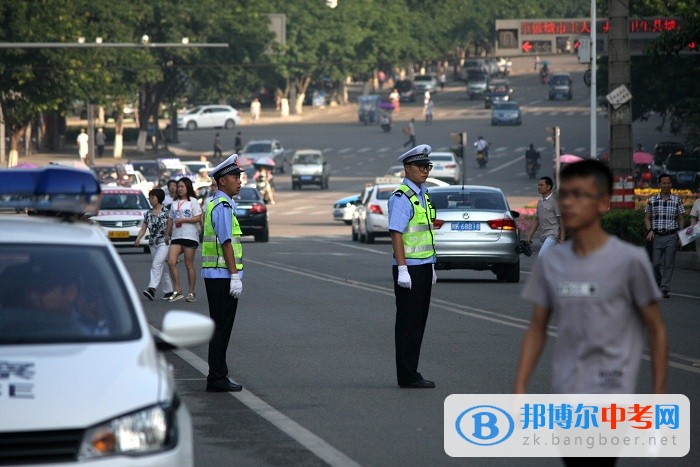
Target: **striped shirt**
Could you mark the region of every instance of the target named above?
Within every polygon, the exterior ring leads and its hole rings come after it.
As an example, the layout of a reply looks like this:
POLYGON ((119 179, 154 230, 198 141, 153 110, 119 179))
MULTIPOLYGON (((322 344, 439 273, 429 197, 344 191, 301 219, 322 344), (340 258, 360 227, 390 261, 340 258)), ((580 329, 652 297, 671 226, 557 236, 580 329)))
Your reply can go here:
POLYGON ((671 194, 667 200, 663 200, 660 194, 649 198, 645 211, 652 216, 652 229, 657 230, 673 230, 679 228, 678 220, 678 216, 685 213, 685 209, 681 199, 677 196, 671 194))

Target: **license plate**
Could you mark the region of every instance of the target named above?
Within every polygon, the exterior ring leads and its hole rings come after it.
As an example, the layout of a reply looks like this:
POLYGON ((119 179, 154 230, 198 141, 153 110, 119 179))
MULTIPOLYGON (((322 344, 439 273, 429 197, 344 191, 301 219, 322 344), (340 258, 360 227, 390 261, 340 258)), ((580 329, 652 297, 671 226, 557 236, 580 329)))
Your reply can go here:
POLYGON ((301 180, 312 180, 313 177, 308 175, 303 175, 305 176, 301 176, 301 180))
POLYGON ((679 181, 684 182, 689 182, 693 180, 694 176, 692 175, 684 174, 680 174, 678 177, 679 181))
POLYGON ((111 238, 115 238, 120 239, 129 238, 129 232, 127 231, 111 231, 109 232, 108 233, 108 237, 111 238))
POLYGON ((244 216, 248 213, 248 209, 236 209, 235 211, 235 215, 238 217, 240 217, 244 216))
POLYGON ((476 231, 480 230, 480 222, 451 222, 451 230, 456 231, 476 231))
POLYGON ((434 166, 434 169, 437 170, 441 170, 444 168, 440 165, 438 164, 434 166))

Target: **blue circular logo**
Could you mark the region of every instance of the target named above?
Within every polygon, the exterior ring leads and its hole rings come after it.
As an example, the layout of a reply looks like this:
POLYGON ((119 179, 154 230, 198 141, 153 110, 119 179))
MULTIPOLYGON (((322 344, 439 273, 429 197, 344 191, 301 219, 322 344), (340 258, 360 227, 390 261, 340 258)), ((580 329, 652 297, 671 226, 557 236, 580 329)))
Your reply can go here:
POLYGON ((473 444, 481 446, 489 446, 501 443, 512 435, 515 426, 514 421, 510 415, 504 410, 498 407, 487 405, 481 405, 472 407, 462 412, 456 419, 455 427, 458 434, 465 440, 473 444))

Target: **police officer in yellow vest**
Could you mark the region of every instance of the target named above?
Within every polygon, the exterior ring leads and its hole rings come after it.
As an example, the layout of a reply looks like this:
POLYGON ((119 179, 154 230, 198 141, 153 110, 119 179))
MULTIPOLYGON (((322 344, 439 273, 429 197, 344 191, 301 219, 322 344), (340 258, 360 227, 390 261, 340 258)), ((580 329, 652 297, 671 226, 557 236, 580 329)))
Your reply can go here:
POLYGON ((430 200, 424 183, 433 167, 429 158, 431 147, 424 144, 415 147, 400 156, 397 161, 404 163, 405 177, 402 183, 388 200, 388 226, 391 236, 393 251, 392 269, 397 312, 395 326, 396 361, 398 385, 402 388, 434 388, 436 383, 424 379, 417 369, 422 341, 428 315, 432 286, 437 280, 434 269, 435 257, 433 223, 435 216, 435 209, 430 200))
POLYGON ((218 191, 205 207, 205 214, 202 249, 202 274, 206 289, 210 315, 215 323, 214 335, 210 341, 208 355, 209 373, 207 377, 206 391, 213 392, 242 391, 242 386, 228 378, 228 368, 226 362, 226 354, 235 317, 239 298, 242 292, 243 261, 242 246, 240 241, 241 231, 235 212, 236 204, 231 198, 239 193, 241 186, 240 174, 241 170, 237 164, 238 155, 234 154, 209 172, 218 185, 218 191))

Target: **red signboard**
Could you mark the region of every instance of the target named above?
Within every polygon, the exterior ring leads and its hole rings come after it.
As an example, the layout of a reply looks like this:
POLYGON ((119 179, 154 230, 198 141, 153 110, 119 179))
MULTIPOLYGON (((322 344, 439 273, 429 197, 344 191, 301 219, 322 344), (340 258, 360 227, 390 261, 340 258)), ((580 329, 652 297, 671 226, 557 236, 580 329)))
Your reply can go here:
MULTIPOLYGON (((591 34, 590 21, 584 20, 548 20, 546 21, 521 21, 520 32, 523 35, 566 35, 591 34)), ((631 34, 640 33, 659 33, 678 29, 679 23, 677 19, 671 18, 646 18, 642 19, 630 19, 629 21, 631 34)), ((597 23, 597 32, 602 33, 608 33, 610 25, 608 20, 599 20, 597 23)))

